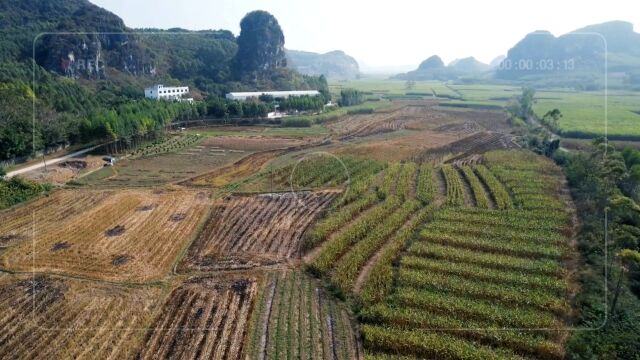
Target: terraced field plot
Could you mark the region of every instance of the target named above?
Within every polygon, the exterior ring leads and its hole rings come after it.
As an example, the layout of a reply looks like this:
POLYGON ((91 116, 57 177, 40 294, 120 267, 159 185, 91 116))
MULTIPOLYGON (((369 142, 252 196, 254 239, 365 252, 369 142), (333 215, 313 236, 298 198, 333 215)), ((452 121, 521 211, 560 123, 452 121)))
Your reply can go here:
POLYGON ((172 291, 161 312, 147 332, 144 342, 136 358, 143 359, 181 359, 185 358, 196 359, 240 359, 246 342, 247 324, 251 313, 252 305, 257 289, 256 281, 252 278, 243 278, 224 280, 212 278, 191 278, 172 291))
POLYGON ((155 287, 119 287, 76 280, 64 279, 48 276, 0 276, 0 304, 2 308, 2 315, 0 319, 0 357, 6 359, 59 359, 63 358, 84 359, 114 359, 133 358, 143 339, 141 330, 149 326, 154 312, 160 305, 161 288, 155 287))
MULTIPOLYGON (((550 162, 527 152, 489 152, 486 156, 488 168, 475 169, 494 189, 501 189, 491 181, 499 179, 513 195, 513 210, 495 210, 460 208, 461 204, 448 202, 449 206, 435 212, 432 220, 420 231, 400 257, 398 268, 394 269, 395 286, 386 297, 362 296, 367 305, 360 315, 365 323, 362 328, 365 350, 384 359, 384 354, 405 355, 418 358, 467 359, 506 359, 528 357, 547 359, 560 359, 564 357, 565 319, 570 312, 568 270, 562 266, 570 251, 567 237, 571 232, 568 214, 562 211, 562 201, 559 196, 560 182, 559 170, 550 162), (496 176, 488 182, 487 169, 496 176)), ((493 194, 494 202, 502 204, 501 195, 493 194)), ((460 173, 450 166, 448 171, 454 174, 460 173)))
POLYGON ((245 268, 278 263, 299 257, 301 240, 305 231, 319 213, 324 209, 340 194, 336 191, 321 191, 317 192, 285 193, 270 193, 251 196, 231 196, 217 202, 203 230, 191 247, 180 268, 184 271, 208 271, 218 269, 230 269, 245 268))
POLYGON ((377 173, 385 167, 385 163, 373 160, 365 160, 349 156, 337 156, 323 151, 315 152, 294 154, 283 164, 278 167, 271 165, 259 173, 231 185, 239 191, 246 192, 301 191, 321 188, 336 188, 345 187, 344 195, 347 196, 352 190, 354 183, 365 177, 377 173))
POLYGON ((345 305, 336 301, 321 288, 318 282, 311 279, 304 273, 297 271, 269 273, 257 300, 251 322, 251 328, 247 340, 247 359, 258 359, 358 359, 361 352, 348 310, 345 305))
POLYGON ((341 140, 345 140, 358 137, 363 137, 381 133, 390 132, 405 128, 420 128, 423 126, 422 122, 426 122, 435 115, 424 102, 419 104, 399 104, 388 109, 382 110, 369 114, 359 114, 343 117, 327 125, 332 131, 334 136, 341 140))
POLYGON ((217 145, 213 145, 204 140, 187 147, 168 150, 163 150, 157 154, 137 157, 121 160, 113 167, 107 167, 79 180, 83 184, 104 187, 152 186, 180 181, 232 163, 251 153, 250 151, 239 151, 231 149, 224 149, 217 145))
POLYGON ((158 190, 125 190, 110 192, 73 190, 54 194, 51 199, 42 199, 2 215, 11 219, 8 225, 2 224, 3 237, 9 236, 12 245, 2 253, 1 261, 2 267, 12 270, 63 273, 108 280, 141 282, 160 278, 166 275, 177 255, 193 236, 208 207, 209 200, 207 192, 158 190), (28 236, 35 230, 35 239, 28 236))
POLYGON ((309 269, 315 274, 327 276, 334 287, 344 294, 360 290, 369 278, 369 273, 381 259, 388 257, 399 249, 416 228, 431 211, 431 207, 422 208, 426 202, 435 198, 435 187, 429 186, 423 182, 431 182, 433 177, 431 170, 412 163, 395 163, 388 167, 375 187, 367 188, 366 185, 372 185, 373 176, 364 180, 360 191, 354 192, 354 197, 343 202, 328 216, 317 224, 310 233, 305 244, 305 249, 313 249, 305 257, 309 269), (415 199, 419 190, 421 201, 415 199), (419 176, 420 172, 426 173, 426 176, 419 176))

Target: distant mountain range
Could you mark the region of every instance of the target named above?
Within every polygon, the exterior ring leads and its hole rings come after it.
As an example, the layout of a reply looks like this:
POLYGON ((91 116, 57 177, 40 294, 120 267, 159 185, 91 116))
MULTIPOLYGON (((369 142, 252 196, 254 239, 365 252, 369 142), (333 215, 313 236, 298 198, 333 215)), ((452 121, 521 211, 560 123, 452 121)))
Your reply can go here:
POLYGON ((358 62, 352 57, 339 50, 333 51, 323 54, 311 52, 292 50, 286 50, 288 65, 292 67, 303 74, 316 76, 323 75, 328 78, 339 79, 355 79, 360 73, 358 62))
POLYGON ((395 79, 406 80, 441 80, 443 81, 457 79, 462 77, 478 75, 487 72, 491 69, 490 65, 481 62, 472 57, 468 57, 454 60, 446 66, 439 56, 433 55, 422 62, 416 70, 394 76, 395 79))
POLYGON ((620 21, 612 21, 605 23, 587 26, 564 35, 556 37, 547 31, 538 31, 530 33, 508 51, 507 58, 502 61, 496 72, 496 77, 500 79, 517 80, 542 81, 552 85, 582 84, 587 87, 602 87, 605 69, 605 54, 610 78, 617 80, 618 85, 631 84, 640 84, 640 34, 634 32, 632 23, 620 21))
POLYGON ((395 79, 414 80, 454 80, 464 78, 493 78, 503 80, 510 80, 550 86, 566 86, 589 89, 602 87, 604 83, 605 49, 607 53, 607 68, 610 86, 640 86, 640 34, 635 32, 631 23, 620 21, 613 21, 605 23, 587 26, 564 35, 556 37, 547 31, 536 31, 527 35, 509 50, 506 57, 500 56, 493 60, 489 65, 482 63, 471 57, 455 60, 446 66, 437 55, 432 56, 421 63, 416 70, 394 76, 395 79))

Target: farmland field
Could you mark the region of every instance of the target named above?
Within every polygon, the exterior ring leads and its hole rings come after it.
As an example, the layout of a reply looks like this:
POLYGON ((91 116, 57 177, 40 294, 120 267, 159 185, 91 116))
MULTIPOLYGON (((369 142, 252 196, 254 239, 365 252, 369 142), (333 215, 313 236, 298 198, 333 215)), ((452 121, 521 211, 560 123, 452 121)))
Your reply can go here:
POLYGON ((325 292, 318 283, 302 272, 274 272, 268 274, 265 285, 258 298, 252 320, 251 331, 248 335, 247 357, 253 359, 309 358, 318 359, 358 359, 361 352, 348 309, 325 292))
POLYGON ((0 357, 8 359, 61 358, 88 359, 112 359, 133 358, 143 339, 141 330, 148 327, 155 311, 160 305, 161 288, 155 287, 122 287, 47 276, 8 276, 0 277, 0 302, 3 310, 0 326, 2 330, 0 337, 0 357))
POLYGON ((141 359, 176 358, 239 359, 244 348, 246 329, 257 287, 254 279, 244 278, 223 281, 209 278, 190 278, 171 292, 154 324, 149 327, 143 346, 136 357, 141 359))
POLYGON ((323 191, 321 192, 286 193, 270 193, 251 196, 236 196, 226 198, 215 204, 210 216, 201 233, 192 246, 181 268, 185 270, 197 271, 233 268, 248 268, 266 264, 272 264, 298 257, 302 235, 318 213, 322 211, 339 194, 334 191, 323 191))
MULTIPOLYGON (((17 358, 52 357, 84 357, 94 353, 104 358, 325 359, 508 359, 527 358, 560 359, 565 355, 566 329, 573 313, 570 301, 575 288, 571 238, 573 230, 561 172, 552 162, 520 148, 517 136, 503 113, 495 110, 447 107, 433 99, 393 101, 369 114, 346 114, 325 121, 323 136, 282 134, 256 128, 219 127, 192 129, 135 151, 130 157, 80 179, 72 186, 0 212, 0 303, 13 306, 0 323, 8 331, 7 344, 26 343, 13 349, 0 345, 1 354, 17 358), (27 323, 12 326, 12 319, 27 315, 35 297, 38 321, 63 325, 75 330, 52 332, 30 330, 27 323), (29 351, 27 344, 59 342, 62 346, 29 351), (84 323, 97 329, 82 329, 84 323), (33 284, 41 293, 32 294, 33 284)), ((461 87, 459 92, 481 92, 470 87, 461 87)), ((491 88, 491 96, 506 90, 491 88)))
POLYGON ((2 253, 1 262, 3 267, 9 270, 66 273, 100 279, 141 282, 163 277, 180 251, 193 236, 198 224, 203 218, 209 202, 207 192, 134 190, 118 191, 61 191, 53 195, 58 201, 53 200, 53 207, 40 208, 46 205, 48 199, 42 199, 18 210, 20 216, 11 215, 12 222, 3 225, 3 236, 11 245, 2 253))

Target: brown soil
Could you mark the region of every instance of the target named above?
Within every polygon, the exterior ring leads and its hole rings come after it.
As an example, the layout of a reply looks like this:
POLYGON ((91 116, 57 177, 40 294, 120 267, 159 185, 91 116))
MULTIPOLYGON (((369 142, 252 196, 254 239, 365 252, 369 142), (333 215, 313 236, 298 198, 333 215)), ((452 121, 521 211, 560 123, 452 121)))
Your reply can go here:
POLYGON ((318 192, 286 193, 270 193, 251 196, 230 196, 218 202, 200 235, 191 247, 181 266, 182 270, 211 270, 223 268, 246 268, 262 265, 270 265, 300 256, 300 247, 303 234, 314 219, 339 193, 335 191, 320 191, 318 192))

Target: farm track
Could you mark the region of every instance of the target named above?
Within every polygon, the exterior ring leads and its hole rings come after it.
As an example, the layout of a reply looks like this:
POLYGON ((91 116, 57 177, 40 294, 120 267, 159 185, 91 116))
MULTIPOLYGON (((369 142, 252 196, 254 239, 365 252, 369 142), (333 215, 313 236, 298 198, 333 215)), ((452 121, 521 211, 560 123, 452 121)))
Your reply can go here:
POLYGON ((475 207, 476 205, 476 201, 470 185, 467 179, 459 166, 455 166, 455 168, 461 181, 463 191, 464 201, 465 205, 469 207, 475 207))
POLYGON ((241 268, 249 268, 262 265, 270 265, 300 258, 300 247, 303 233, 319 213, 333 201, 339 193, 334 191, 321 191, 317 192, 266 194, 251 196, 232 196, 222 200, 216 205, 208 221, 200 235, 191 247, 187 256, 179 267, 180 271, 197 270, 209 270, 241 268))

